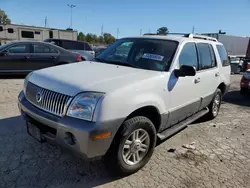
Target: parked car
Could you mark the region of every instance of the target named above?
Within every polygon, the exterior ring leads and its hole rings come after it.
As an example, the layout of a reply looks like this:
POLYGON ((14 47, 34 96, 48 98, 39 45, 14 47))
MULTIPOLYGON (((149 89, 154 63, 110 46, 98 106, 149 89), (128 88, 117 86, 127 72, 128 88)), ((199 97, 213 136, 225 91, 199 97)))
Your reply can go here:
POLYGON ((250 87, 250 69, 246 70, 243 74, 242 79, 241 77, 240 88, 241 88, 240 90, 241 94, 245 94, 249 93, 250 87))
POLYGON ((95 55, 96 57, 102 53, 106 48, 107 47, 96 47, 94 51, 95 51, 95 55))
POLYGON ((240 74, 238 73, 242 72, 243 69, 242 68, 243 61, 242 58, 235 56, 229 56, 230 63, 231 67, 231 72, 233 73, 240 74))
POLYGON ((83 60, 79 54, 68 51, 62 48, 49 43, 41 42, 27 41, 29 42, 13 42, 0 46, 0 74, 27 73, 36 70, 53 66, 58 65, 76 62, 83 60))
POLYGON ((92 60, 94 58, 95 54, 94 50, 92 48, 87 42, 77 41, 61 39, 47 39, 43 41, 45 42, 49 42, 61 47, 68 50, 79 53, 83 58, 83 60, 92 60))
POLYGON ((82 63, 67 65, 35 71, 27 76, 24 83, 24 90, 18 95, 20 113, 26 120, 29 134, 41 142, 50 142, 66 148, 73 153, 77 153, 87 159, 98 159, 102 157, 110 170, 123 174, 131 174, 142 168, 149 160, 153 154, 157 139, 164 140, 204 115, 212 119, 218 115, 223 95, 227 92, 230 85, 230 65, 226 51, 223 45, 215 39, 209 37, 191 34, 178 37, 169 35, 165 36, 145 36, 119 39, 109 47, 95 59, 95 63, 88 61, 82 63))

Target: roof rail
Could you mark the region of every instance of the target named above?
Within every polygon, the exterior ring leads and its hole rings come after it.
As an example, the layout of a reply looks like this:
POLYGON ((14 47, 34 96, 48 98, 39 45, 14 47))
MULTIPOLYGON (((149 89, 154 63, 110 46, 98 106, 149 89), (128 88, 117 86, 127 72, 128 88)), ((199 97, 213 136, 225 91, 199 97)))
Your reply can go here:
POLYGON ((146 33, 143 35, 156 35, 160 36, 175 35, 182 35, 184 37, 198 39, 208 40, 217 42, 217 39, 215 38, 203 35, 188 33, 172 33, 164 34, 150 33, 146 33))
POLYGON ((213 41, 217 42, 217 39, 215 38, 203 35, 193 34, 191 32, 191 35, 190 33, 188 37, 191 38, 200 39, 213 41))

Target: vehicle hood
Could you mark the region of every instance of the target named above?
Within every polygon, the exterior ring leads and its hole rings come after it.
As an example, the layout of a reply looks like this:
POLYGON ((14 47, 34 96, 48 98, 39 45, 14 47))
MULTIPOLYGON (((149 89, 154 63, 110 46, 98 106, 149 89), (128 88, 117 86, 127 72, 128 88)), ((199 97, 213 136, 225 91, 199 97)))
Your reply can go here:
POLYGON ((132 84, 161 75, 161 72, 156 71, 152 71, 134 68, 123 66, 114 65, 103 63, 84 61, 85 62, 74 63, 65 65, 57 66, 36 71, 30 76, 29 81, 41 87, 54 91, 72 96, 84 91, 94 91, 108 93, 116 90, 123 87, 129 86, 132 84))

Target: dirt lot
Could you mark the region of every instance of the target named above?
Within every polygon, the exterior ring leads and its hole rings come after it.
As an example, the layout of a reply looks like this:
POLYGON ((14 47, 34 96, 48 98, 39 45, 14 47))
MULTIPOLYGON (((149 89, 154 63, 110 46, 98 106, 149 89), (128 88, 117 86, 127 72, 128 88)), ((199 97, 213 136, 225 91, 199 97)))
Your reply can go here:
POLYGON ((0 79, 0 186, 1 188, 8 187, 22 187, 26 188, 31 187, 78 187, 120 187, 124 188, 131 187, 165 187, 180 188, 188 187, 193 188, 212 187, 216 188, 221 187, 250 187, 250 100, 239 95, 239 75, 233 75, 231 91, 226 96, 222 105, 219 116, 213 121, 195 123, 176 135, 157 146, 155 153, 147 166, 137 173, 125 178, 113 179, 106 171, 102 162, 93 162, 90 164, 71 156, 60 152, 58 148, 45 144, 40 144, 26 134, 25 124, 20 118, 17 106, 17 96, 22 87, 23 79, 0 79), (193 143, 194 149, 184 149, 181 145, 193 143), (175 150, 174 152, 167 152, 171 148, 175 150))

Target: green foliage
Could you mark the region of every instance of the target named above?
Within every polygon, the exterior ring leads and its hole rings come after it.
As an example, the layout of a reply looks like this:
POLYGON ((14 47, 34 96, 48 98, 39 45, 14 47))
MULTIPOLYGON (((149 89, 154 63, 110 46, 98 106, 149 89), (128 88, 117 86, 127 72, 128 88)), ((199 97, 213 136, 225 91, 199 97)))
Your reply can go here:
POLYGON ((85 41, 85 35, 81 32, 80 32, 77 37, 77 40, 81 41, 85 41))
POLYGON ((168 28, 166 27, 162 27, 157 29, 157 34, 163 35, 167 35, 169 32, 168 28))
POLYGON ((0 24, 11 24, 11 21, 8 16, 5 12, 6 11, 4 11, 0 9, 0 24))
POLYGON ((85 41, 92 44, 110 44, 116 41, 116 38, 109 33, 104 33, 103 36, 97 36, 96 34, 88 33, 85 35, 84 36, 83 32, 79 32, 77 38, 77 40, 84 41, 85 41))

